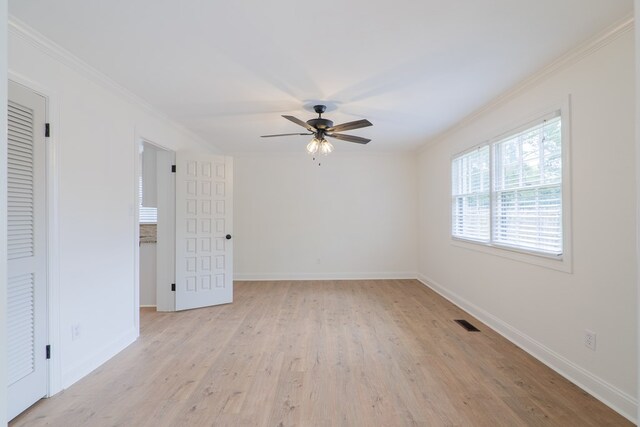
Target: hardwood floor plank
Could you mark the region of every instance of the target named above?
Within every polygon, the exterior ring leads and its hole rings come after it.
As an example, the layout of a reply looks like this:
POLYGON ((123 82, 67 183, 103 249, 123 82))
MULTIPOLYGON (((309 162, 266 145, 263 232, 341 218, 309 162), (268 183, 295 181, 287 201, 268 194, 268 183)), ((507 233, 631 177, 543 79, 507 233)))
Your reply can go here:
POLYGON ((159 313, 151 309, 141 309, 141 337, 125 350, 67 390, 51 398, 42 400, 12 421, 9 426, 379 426, 623 426, 632 424, 557 374, 486 326, 414 280, 362 280, 358 281, 309 281, 235 282, 234 304, 175 313, 159 313), (472 322, 481 332, 468 332, 453 321, 460 318, 472 322))

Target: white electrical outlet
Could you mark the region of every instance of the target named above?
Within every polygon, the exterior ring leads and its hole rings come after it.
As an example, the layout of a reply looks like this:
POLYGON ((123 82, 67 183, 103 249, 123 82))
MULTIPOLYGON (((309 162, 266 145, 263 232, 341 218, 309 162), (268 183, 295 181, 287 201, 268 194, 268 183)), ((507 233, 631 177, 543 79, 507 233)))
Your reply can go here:
POLYGON ((73 324, 71 329, 72 340, 76 340, 80 338, 81 332, 80 324, 73 324))
POLYGON ((585 330, 584 341, 585 346, 590 349, 594 351, 596 350, 596 333, 592 331, 588 330, 585 330))

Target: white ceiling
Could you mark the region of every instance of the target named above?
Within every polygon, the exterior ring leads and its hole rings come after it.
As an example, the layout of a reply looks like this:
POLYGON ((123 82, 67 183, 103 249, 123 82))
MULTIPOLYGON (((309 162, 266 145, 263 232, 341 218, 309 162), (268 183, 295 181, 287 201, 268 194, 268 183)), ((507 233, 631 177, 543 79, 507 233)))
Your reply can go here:
POLYGON ((336 141, 336 150, 413 150, 566 51, 633 12, 633 0, 361 0, 310 2, 306 0, 237 1, 191 0, 9 0, 10 14, 26 23, 225 152, 302 150, 309 137, 300 136, 262 139, 258 135, 305 131, 279 116, 287 113, 306 120, 314 116, 309 106, 324 100, 330 107, 326 116, 336 123, 368 118, 375 126, 344 133, 372 138, 367 146, 336 141))

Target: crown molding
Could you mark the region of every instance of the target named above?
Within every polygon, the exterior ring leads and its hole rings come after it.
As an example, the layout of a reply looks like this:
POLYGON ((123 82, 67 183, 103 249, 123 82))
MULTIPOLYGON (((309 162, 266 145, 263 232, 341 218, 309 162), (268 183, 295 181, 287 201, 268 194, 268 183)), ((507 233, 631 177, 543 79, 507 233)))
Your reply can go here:
POLYGON ((110 92, 114 93, 129 103, 158 119, 168 124, 180 133, 198 143, 209 150, 220 151, 217 147, 211 145, 201 137, 182 125, 177 123, 166 114, 157 109, 145 100, 119 84, 107 76, 91 66, 64 48, 17 18, 10 15, 8 22, 8 33, 25 41, 42 52, 110 92))
POLYGON ((569 50, 553 61, 473 112, 463 118, 455 124, 430 139, 417 149, 417 153, 421 153, 444 140, 456 132, 464 128, 488 112, 505 104, 537 84, 564 69, 574 64, 611 43, 634 28, 634 15, 630 14, 605 30, 588 39, 576 47, 569 50))

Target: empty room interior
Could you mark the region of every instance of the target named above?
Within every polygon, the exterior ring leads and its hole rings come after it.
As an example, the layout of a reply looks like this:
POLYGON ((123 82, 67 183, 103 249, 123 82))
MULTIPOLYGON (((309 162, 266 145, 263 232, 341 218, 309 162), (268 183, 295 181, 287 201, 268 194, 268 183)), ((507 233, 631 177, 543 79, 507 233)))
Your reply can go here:
POLYGON ((632 0, 340 1, 311 2, 287 0, 269 2, 76 0, 0 0, 1 112, 0 271, 7 286, 0 287, 0 382, 0 425, 19 426, 623 426, 638 422, 638 313, 640 124, 635 17, 640 3, 632 0))

